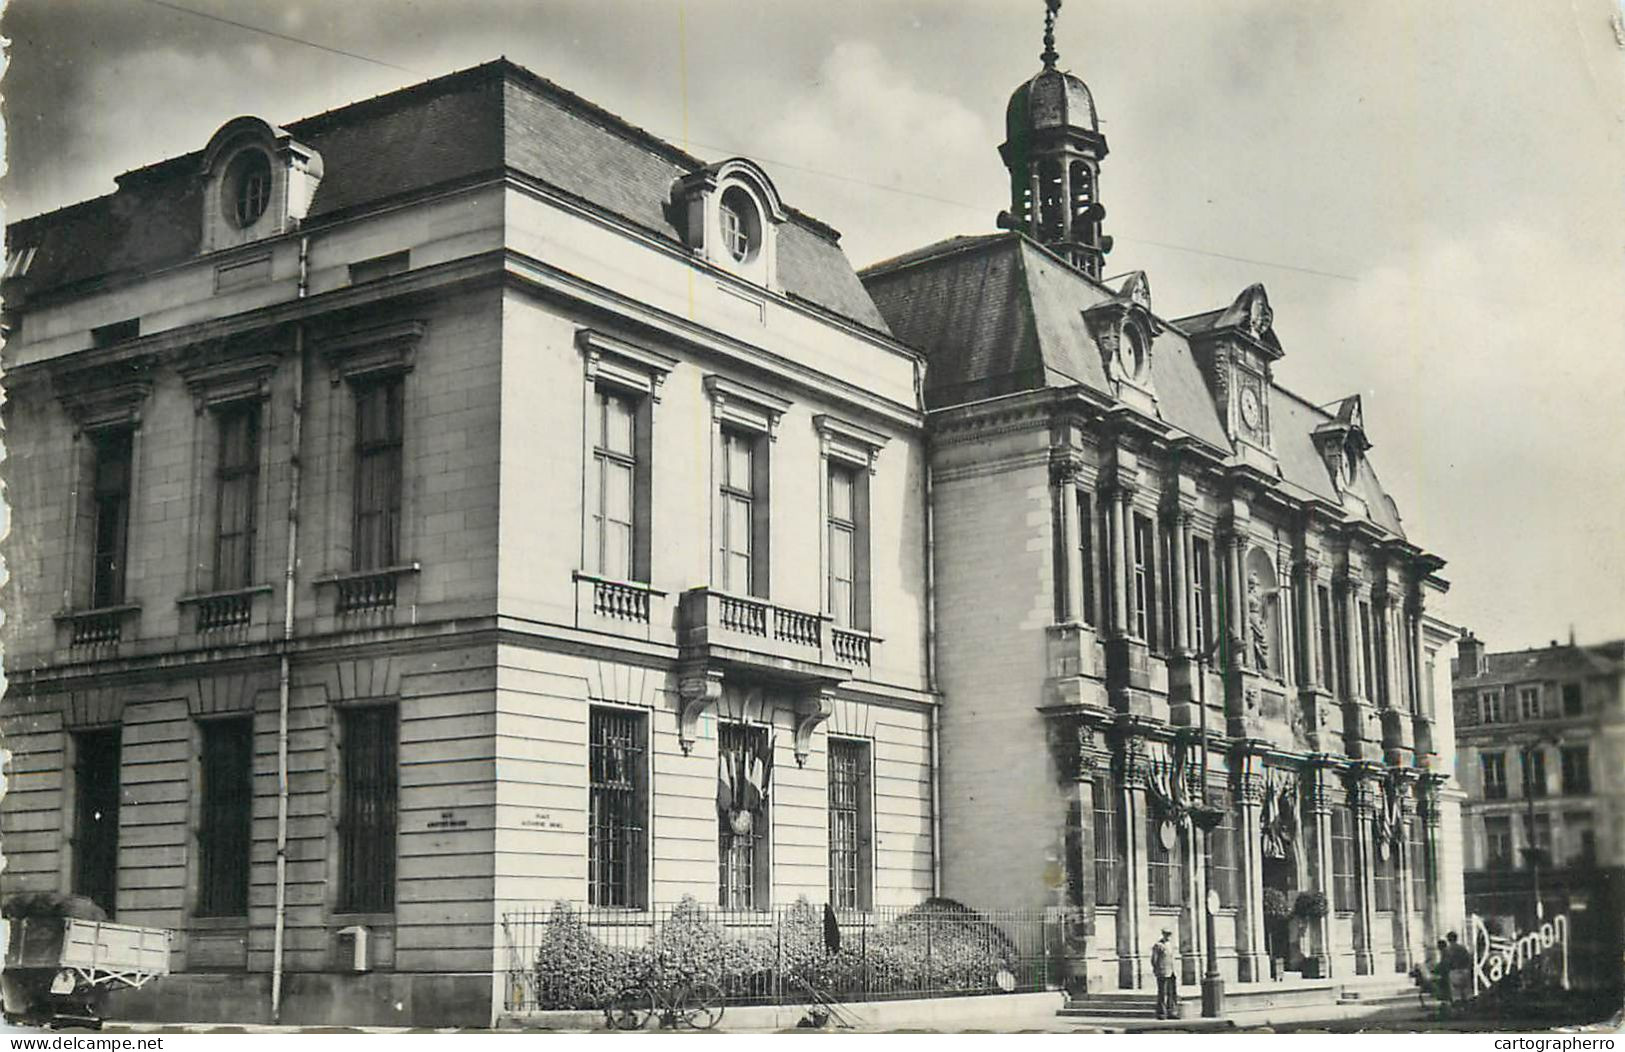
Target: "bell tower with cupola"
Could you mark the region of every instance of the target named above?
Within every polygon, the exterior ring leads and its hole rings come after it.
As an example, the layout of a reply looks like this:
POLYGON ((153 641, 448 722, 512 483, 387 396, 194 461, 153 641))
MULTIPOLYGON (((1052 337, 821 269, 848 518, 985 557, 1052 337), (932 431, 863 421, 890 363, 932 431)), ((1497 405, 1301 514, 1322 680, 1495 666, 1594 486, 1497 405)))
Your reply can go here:
POLYGON ((1062 0, 1047 0, 1042 70, 1014 92, 1006 109, 1006 142, 998 148, 1011 179, 1011 207, 998 218, 1001 227, 1022 230, 1095 279, 1100 279, 1104 255, 1110 251, 1112 239, 1100 233, 1105 211, 1099 200, 1099 167, 1108 150, 1105 137, 1100 133, 1092 95, 1082 79, 1056 68, 1054 24, 1062 0))

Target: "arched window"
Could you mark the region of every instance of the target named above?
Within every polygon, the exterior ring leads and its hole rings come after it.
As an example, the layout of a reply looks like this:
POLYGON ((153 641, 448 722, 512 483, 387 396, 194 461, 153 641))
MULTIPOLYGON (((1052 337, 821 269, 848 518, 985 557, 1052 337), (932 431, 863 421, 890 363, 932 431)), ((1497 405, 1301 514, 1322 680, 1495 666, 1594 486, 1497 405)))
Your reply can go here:
POLYGON ((722 242, 725 249, 736 262, 745 263, 754 258, 761 245, 761 220, 759 211, 750 194, 739 186, 731 186, 722 193, 719 206, 722 242))
POLYGON ((247 149, 238 155, 230 165, 225 183, 229 216, 239 228, 247 228, 259 220, 266 210, 271 199, 272 179, 271 165, 265 154, 256 149, 247 149))

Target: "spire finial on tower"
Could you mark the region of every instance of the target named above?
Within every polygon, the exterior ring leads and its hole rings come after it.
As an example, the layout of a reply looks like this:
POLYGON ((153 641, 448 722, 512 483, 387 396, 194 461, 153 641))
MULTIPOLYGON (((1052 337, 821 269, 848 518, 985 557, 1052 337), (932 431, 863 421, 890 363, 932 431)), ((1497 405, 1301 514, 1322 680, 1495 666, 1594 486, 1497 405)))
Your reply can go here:
POLYGON ((1045 48, 1040 57, 1046 69, 1053 69, 1059 56, 1055 49, 1054 26, 1056 16, 1061 6, 1062 0, 1046 0, 1046 11, 1044 41, 1045 48))

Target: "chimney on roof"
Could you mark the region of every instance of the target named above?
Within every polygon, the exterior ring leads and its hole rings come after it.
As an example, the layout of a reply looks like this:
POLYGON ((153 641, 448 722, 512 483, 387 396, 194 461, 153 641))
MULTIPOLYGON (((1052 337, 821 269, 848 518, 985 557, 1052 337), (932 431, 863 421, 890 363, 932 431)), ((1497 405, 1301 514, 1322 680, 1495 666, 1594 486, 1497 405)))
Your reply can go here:
POLYGON ((1483 674, 1486 670, 1484 644, 1469 630, 1465 630, 1457 642, 1458 652, 1458 672, 1462 678, 1474 677, 1483 674))
POLYGON ((1576 638, 1574 626, 1572 622, 1569 626, 1568 639, 1568 645, 1572 647, 1576 646, 1576 638))

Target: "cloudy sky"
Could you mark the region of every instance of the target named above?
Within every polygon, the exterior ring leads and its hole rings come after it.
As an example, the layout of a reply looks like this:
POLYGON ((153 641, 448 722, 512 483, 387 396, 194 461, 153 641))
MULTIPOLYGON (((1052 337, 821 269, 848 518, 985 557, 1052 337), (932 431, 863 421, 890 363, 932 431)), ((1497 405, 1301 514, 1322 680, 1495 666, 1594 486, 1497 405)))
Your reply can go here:
MULTIPOLYGON (((1582 642, 1625 636, 1625 294, 1620 173, 1625 171, 1625 32, 1608 0, 1066 0, 1057 32, 1062 62, 1092 85, 1111 146, 1101 185, 1117 247, 1107 270, 1148 270, 1159 313, 1174 317, 1225 303, 1252 281, 1267 283, 1286 350, 1277 378, 1318 403, 1362 392, 1375 462, 1415 541, 1447 558, 1453 589, 1442 613, 1500 648, 1542 644, 1574 628, 1582 642)), ((12 43, 3 89, 10 171, 0 187, 10 219, 109 192, 114 174, 199 147, 230 116, 252 112, 281 123, 504 54, 708 159, 742 153, 764 162, 789 201, 838 228, 858 266, 948 235, 990 231, 1007 187, 996 153, 1007 95, 1038 68, 1043 7, 1039 0, 485 0, 481 2, 182 0, 10 0, 0 27, 12 43)))

